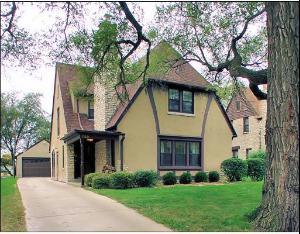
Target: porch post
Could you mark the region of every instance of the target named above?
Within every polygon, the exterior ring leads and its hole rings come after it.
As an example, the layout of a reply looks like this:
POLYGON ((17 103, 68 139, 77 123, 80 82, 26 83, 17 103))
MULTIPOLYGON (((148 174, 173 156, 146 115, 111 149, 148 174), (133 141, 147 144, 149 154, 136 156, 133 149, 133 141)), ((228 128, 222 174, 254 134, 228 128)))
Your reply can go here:
POLYGON ((84 142, 82 138, 80 136, 80 148, 81 164, 81 187, 85 186, 84 185, 84 142))

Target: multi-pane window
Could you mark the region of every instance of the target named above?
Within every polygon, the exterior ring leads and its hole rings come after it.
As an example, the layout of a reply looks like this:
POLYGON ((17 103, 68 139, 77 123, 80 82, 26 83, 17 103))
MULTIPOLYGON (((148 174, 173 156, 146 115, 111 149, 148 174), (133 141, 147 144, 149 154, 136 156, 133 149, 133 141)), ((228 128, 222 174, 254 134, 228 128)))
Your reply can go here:
POLYGON ((236 101, 236 110, 239 111, 240 111, 240 101, 236 101))
POLYGON ((169 111, 173 111, 180 112, 180 94, 179 90, 175 89, 169 89, 169 111))
POLYGON ((172 141, 162 140, 160 146, 160 165, 163 166, 171 166, 172 164, 172 141))
POLYGON ((193 166, 201 166, 200 157, 200 142, 190 142, 189 145, 189 164, 193 166))
POLYGON ((170 88, 169 91, 169 111, 187 113, 194 113, 194 96, 192 91, 182 90, 170 88))
POLYGON ((180 141, 175 141, 175 165, 178 166, 183 166, 187 165, 186 158, 186 142, 180 141))
POLYGON ((238 149, 234 149, 233 151, 232 149, 232 154, 234 158, 238 158, 238 149))
POLYGON ((62 168, 64 168, 64 159, 65 161, 64 154, 64 144, 62 147, 62 168))
POLYGON ((249 133, 249 117, 244 117, 243 120, 243 132, 245 133, 249 133))
POLYGON ((89 101, 88 104, 88 118, 90 119, 94 119, 94 102, 93 101, 89 101))
POLYGON ((191 140, 188 138, 170 137, 166 137, 169 139, 160 139, 160 167, 163 168, 197 168, 201 167, 201 139, 191 140))
POLYGON ((252 149, 253 148, 247 148, 246 151, 246 157, 247 159, 249 155, 252 149))

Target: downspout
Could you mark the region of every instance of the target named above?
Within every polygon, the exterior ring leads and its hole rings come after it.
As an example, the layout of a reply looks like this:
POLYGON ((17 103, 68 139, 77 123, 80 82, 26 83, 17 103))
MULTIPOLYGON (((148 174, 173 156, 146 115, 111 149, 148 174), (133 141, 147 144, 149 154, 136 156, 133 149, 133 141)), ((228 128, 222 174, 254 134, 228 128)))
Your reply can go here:
POLYGON ((121 167, 121 171, 123 171, 124 167, 124 149, 123 142, 125 139, 125 135, 124 133, 120 135, 122 136, 120 143, 120 155, 121 167))

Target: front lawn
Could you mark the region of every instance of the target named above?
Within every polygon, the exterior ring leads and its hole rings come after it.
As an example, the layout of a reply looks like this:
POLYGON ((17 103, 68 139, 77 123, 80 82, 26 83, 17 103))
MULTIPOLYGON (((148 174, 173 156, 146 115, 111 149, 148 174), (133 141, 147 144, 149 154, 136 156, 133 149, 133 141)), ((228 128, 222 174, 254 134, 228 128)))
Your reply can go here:
POLYGON ((91 189, 95 192, 112 198, 130 207, 135 209, 142 214, 176 231, 251 231, 251 225, 248 221, 245 215, 254 210, 259 204, 261 197, 262 182, 239 182, 230 184, 220 185, 192 186, 187 186, 179 185, 167 187, 149 188, 140 188, 123 190, 107 189, 91 189))
POLYGON ((16 184, 17 179, 12 177, 9 177, 5 178, 1 178, 1 231, 26 231, 26 229, 24 209, 19 191, 16 184))

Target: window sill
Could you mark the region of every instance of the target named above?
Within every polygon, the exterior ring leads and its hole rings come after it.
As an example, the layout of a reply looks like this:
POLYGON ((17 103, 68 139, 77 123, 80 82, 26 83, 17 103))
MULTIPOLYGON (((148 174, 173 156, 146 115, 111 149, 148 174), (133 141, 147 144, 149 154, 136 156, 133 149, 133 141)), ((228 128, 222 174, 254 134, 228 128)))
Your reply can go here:
POLYGON ((179 171, 194 170, 202 170, 202 167, 200 166, 201 167, 197 166, 160 166, 159 165, 158 170, 164 171, 173 170, 179 171))
POLYGON ((191 117, 195 117, 195 114, 192 114, 180 112, 172 112, 168 111, 168 115, 175 115, 182 116, 191 117))
POLYGON ((243 132, 243 134, 249 134, 249 132, 243 132))

